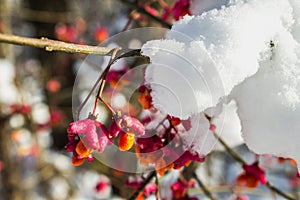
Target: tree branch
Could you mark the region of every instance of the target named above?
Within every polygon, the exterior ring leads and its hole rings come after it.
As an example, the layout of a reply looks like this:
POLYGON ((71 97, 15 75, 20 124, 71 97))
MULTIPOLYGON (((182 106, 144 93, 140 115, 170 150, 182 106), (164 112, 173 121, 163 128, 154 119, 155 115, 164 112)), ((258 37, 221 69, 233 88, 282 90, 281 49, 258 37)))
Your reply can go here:
POLYGON ((199 178, 195 172, 194 170, 193 175, 193 176, 196 180, 198 184, 206 196, 211 200, 216 200, 216 197, 215 199, 210 191, 199 178))
MULTIPOLYGON (((220 137, 218 135, 214 130, 213 133, 214 135, 217 139, 224 147, 231 156, 242 165, 247 164, 247 162, 234 150, 220 137)), ((289 200, 295 200, 297 199, 293 197, 288 194, 287 194, 279 189, 280 188, 275 187, 271 182, 267 181, 266 186, 267 187, 274 192, 283 197, 289 200)))
POLYGON ((112 54, 113 48, 94 46, 76 44, 64 42, 56 40, 53 40, 45 38, 40 38, 42 39, 23 37, 14 35, 2 34, 0 32, 0 43, 5 43, 19 45, 30 46, 44 49, 45 50, 50 52, 53 51, 60 51, 70 53, 91 54, 107 56, 112 54))

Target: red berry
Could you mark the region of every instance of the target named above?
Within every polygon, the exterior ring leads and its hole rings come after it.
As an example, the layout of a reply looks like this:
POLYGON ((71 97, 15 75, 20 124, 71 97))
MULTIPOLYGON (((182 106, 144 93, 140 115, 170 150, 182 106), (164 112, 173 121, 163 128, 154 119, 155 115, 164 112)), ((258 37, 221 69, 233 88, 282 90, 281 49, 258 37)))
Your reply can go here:
POLYGON ((132 148, 132 147, 134 144, 134 140, 135 138, 134 133, 124 133, 126 134, 122 134, 120 137, 119 142, 119 149, 122 151, 127 151, 132 148))

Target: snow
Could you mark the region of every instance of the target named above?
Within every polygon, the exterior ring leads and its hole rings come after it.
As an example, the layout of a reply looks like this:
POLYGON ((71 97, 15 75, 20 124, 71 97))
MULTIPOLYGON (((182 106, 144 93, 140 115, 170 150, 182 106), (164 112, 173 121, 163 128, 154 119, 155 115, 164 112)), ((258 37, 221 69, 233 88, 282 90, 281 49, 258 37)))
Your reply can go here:
POLYGON ((242 133, 247 145, 255 152, 261 154, 272 154, 277 156, 294 158, 298 163, 300 162, 299 143, 299 134, 300 126, 299 122, 300 116, 300 59, 299 44, 287 33, 279 36, 275 41, 276 45, 270 58, 261 62, 261 66, 258 73, 246 80, 240 85, 236 87, 232 93, 232 97, 237 100, 238 108, 238 113, 242 123, 242 133))
POLYGON ((149 83, 153 91, 152 94, 155 106, 159 109, 174 116, 185 118, 193 114, 198 113, 209 107, 215 106, 219 98, 230 93, 233 87, 242 82, 245 78, 255 74, 259 66, 259 61, 261 58, 261 54, 269 49, 269 44, 277 32, 284 28, 283 25, 290 26, 291 16, 285 13, 291 13, 291 9, 289 5, 285 0, 277 1, 256 1, 254 0, 247 3, 239 3, 224 8, 220 10, 212 10, 204 13, 200 16, 186 16, 181 20, 173 25, 172 29, 167 35, 165 40, 158 40, 150 41, 141 47, 143 54, 150 57, 151 63, 147 68, 146 75, 146 82, 149 83), (192 98, 184 98, 189 95, 192 98), (174 102, 171 107, 170 102, 174 102))
MULTIPOLYGON (((223 151, 224 149, 222 145, 218 143, 212 132, 208 129, 210 125, 203 112, 202 114, 193 115, 191 118, 191 130, 179 134, 182 139, 185 150, 191 150, 192 152, 196 152, 200 155, 205 156, 214 150, 219 150, 223 151)), ((218 115, 212 118, 212 122, 210 122, 216 126, 216 132, 229 146, 234 147, 244 143, 241 133, 241 127, 240 120, 237 114, 237 110, 236 101, 232 100, 227 103, 222 103, 222 112, 218 115)))
MULTIPOLYGON (((220 114, 212 119, 212 125, 213 123, 216 127, 216 132, 229 146, 234 147, 240 145, 244 143, 244 141, 241 134, 241 126, 239 117, 237 114, 237 106, 235 101, 231 100, 228 104, 224 103, 222 104, 223 110, 220 114)), ((217 143, 214 147, 214 150, 224 150, 224 148, 221 144, 217 143)))
MULTIPOLYGON (((192 3, 205 5, 203 10, 197 10, 197 6, 191 11, 202 15, 196 16, 187 16, 174 24, 171 31, 167 33, 166 39, 148 41, 142 48, 142 53, 150 58, 151 63, 147 68, 145 75, 146 82, 152 89, 153 103, 161 112, 185 119, 191 116, 192 128, 182 136, 185 142, 186 148, 191 147, 200 154, 207 155, 215 144, 215 140, 207 130, 209 125, 202 112, 218 110, 215 106, 220 106, 224 98, 228 96, 236 101, 236 106, 231 103, 223 106, 224 110, 228 109, 228 117, 224 117, 222 111, 220 115, 214 115, 215 123, 221 123, 222 119, 232 119, 224 122, 223 132, 217 124, 217 130, 225 139, 228 132, 240 133, 239 119, 236 115, 236 109, 241 122, 242 135, 245 142, 255 153, 264 154, 271 154, 284 157, 291 157, 300 163, 299 142, 300 96, 300 2, 296 0, 241 0, 221 1, 216 4, 203 0, 196 0, 192 3)), ((242 142, 241 138, 236 137, 238 144, 242 142)))
POLYGON ((220 86, 221 82, 217 77, 213 77, 216 72, 214 69, 214 64, 204 50, 203 50, 201 42, 195 41, 187 44, 173 40, 159 40, 149 42, 143 46, 142 50, 144 54, 151 57, 151 64, 147 67, 145 77, 146 83, 151 85, 152 90, 151 94, 153 98, 154 107, 158 108, 163 114, 168 114, 179 117, 186 120, 191 114, 199 113, 208 107, 214 106, 217 102, 223 91, 222 87, 220 86))
POLYGON ((296 0, 289 0, 290 3, 293 8, 293 12, 294 20, 295 20, 293 25, 292 26, 291 32, 294 38, 297 42, 300 42, 300 1, 296 0))
POLYGON ((209 121, 208 121, 203 113, 195 115, 193 115, 190 120, 191 120, 191 129, 184 133, 180 133, 180 136, 183 142, 184 149, 187 150, 191 151, 192 153, 196 153, 200 156, 204 156, 211 152, 216 144, 217 142, 216 138, 214 136, 209 130, 209 121))

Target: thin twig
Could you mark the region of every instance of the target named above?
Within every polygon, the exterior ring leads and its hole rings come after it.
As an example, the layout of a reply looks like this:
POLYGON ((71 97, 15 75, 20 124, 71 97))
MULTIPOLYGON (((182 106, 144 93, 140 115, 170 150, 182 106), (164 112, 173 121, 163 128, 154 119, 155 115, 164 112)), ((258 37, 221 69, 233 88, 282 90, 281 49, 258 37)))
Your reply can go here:
POLYGON ((161 126, 165 127, 164 123, 167 119, 167 116, 163 118, 157 125, 154 129, 155 130, 156 130, 161 126))
POLYGON ((114 48, 105 47, 93 46, 76 44, 64 42, 61 41, 44 38, 39 39, 35 38, 31 38, 18 36, 15 35, 3 34, 0 33, 0 43, 5 43, 18 45, 29 46, 40 48, 50 52, 53 51, 60 51, 70 53, 90 54, 107 56, 112 54, 112 52, 114 48))
POLYGON ((77 109, 76 112, 76 119, 74 120, 79 120, 79 117, 81 112, 83 108, 86 104, 89 99, 96 88, 98 84, 99 84, 103 77, 102 78, 102 74, 96 81, 93 86, 89 93, 84 100, 77 109))
MULTIPOLYGON (((242 165, 247 164, 247 162, 235 151, 220 137, 218 135, 214 130, 213 133, 214 135, 217 139, 224 147, 231 156, 242 165)), ((289 200, 295 200, 297 199, 287 194, 276 187, 271 183, 272 182, 267 181, 266 186, 271 190, 281 196, 289 200)))
MULTIPOLYGON (((107 74, 109 70, 109 69, 113 62, 112 63, 112 58, 111 58, 108 65, 102 73, 98 79, 97 79, 92 88, 84 100, 79 106, 76 111, 76 119, 74 120, 79 120, 79 118, 81 111, 86 104, 89 99, 96 88, 101 81, 101 83, 100 90, 98 91, 96 101, 94 105, 93 114, 95 114, 96 107, 95 106, 97 105, 98 101, 99 92, 101 89, 101 87, 105 87, 102 84, 105 75, 105 78, 107 74)), ((120 50, 120 48, 115 48, 112 53, 115 58, 116 53, 117 53, 116 49, 120 50)), ((118 60, 121 56, 117 58, 118 60)))
POLYGON ((149 175, 143 182, 139 187, 132 195, 129 199, 130 200, 135 200, 139 194, 151 180, 155 177, 156 173, 156 171, 152 171, 149 175))
POLYGON ((211 192, 209 190, 199 178, 195 172, 195 170, 192 175, 194 176, 192 177, 194 177, 201 188, 206 196, 210 199, 212 200, 216 200, 213 196, 211 192))
POLYGON ((160 197, 159 193, 160 195, 159 190, 159 182, 157 173, 155 173, 155 183, 157 187, 156 192, 155 190, 155 194, 156 200, 159 200, 160 198, 160 197))
MULTIPOLYGON (((102 80, 104 79, 104 75, 108 73, 106 72, 104 72, 109 70, 108 66, 103 72, 99 78, 97 79, 89 93, 84 100, 77 109, 76 112, 76 119, 74 120, 78 120, 80 115, 80 113, 83 108, 86 104, 89 99, 96 88, 101 81, 102 80)), ((112 64, 119 59, 129 57, 141 56, 146 57, 140 54, 140 49, 130 50, 123 49, 123 52, 122 50, 118 51, 118 54, 119 56, 113 60, 112 64)))
POLYGON ((122 32, 127 31, 132 22, 133 18, 129 15, 126 23, 122 30, 122 32))
POLYGON ((94 105, 93 114, 95 114, 96 108, 98 104, 98 100, 99 100, 111 111, 114 116, 116 113, 110 105, 106 103, 104 99, 102 98, 102 94, 105 86, 106 80, 107 75, 110 69, 110 68, 114 62, 116 57, 117 53, 121 48, 115 48, 111 56, 107 66, 101 75, 102 79, 101 80, 100 86, 97 93, 94 105))
POLYGON ((237 161, 243 165, 248 163, 235 151, 228 145, 227 144, 224 140, 220 137, 219 136, 214 130, 213 133, 216 138, 223 146, 230 155, 237 161))
MULTIPOLYGON (((260 187, 254 188, 248 188, 241 186, 227 184, 225 185, 221 185, 207 186, 207 187, 210 191, 214 193, 219 194, 229 193, 235 191, 242 191, 243 189, 243 194, 255 195, 256 196, 262 195, 267 197, 269 193, 267 193, 265 189, 260 187)), ((189 194, 192 195, 199 194, 203 194, 203 190, 200 188, 189 188, 189 194)), ((282 197, 281 199, 283 199, 282 197)))
POLYGON ((132 2, 127 0, 119 0, 122 2, 126 4, 134 9, 136 9, 137 12, 144 14, 149 17, 155 21, 159 23, 165 27, 170 29, 173 26, 167 22, 164 21, 160 18, 153 15, 147 11, 142 7, 139 6, 136 2, 132 2))
POLYGON ((267 181, 266 186, 273 191, 279 195, 287 199, 292 200, 296 200, 296 198, 292 197, 289 195, 285 193, 273 185, 271 182, 267 181))

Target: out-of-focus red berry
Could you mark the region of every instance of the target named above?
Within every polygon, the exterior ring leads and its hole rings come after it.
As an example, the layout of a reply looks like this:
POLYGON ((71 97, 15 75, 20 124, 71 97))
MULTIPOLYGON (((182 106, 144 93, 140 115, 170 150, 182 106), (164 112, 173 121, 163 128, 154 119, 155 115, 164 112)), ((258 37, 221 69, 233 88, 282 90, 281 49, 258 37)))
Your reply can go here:
POLYGON ((61 122, 64 117, 64 113, 62 111, 58 110, 54 110, 50 112, 50 124, 52 125, 56 125, 60 123, 61 123, 61 122))
POLYGON ((152 97, 150 95, 150 88, 149 90, 146 86, 142 85, 143 86, 140 86, 139 90, 140 94, 138 98, 138 102, 141 104, 144 109, 150 109, 152 106, 152 97))
POLYGON ((143 183, 143 179, 141 177, 137 177, 129 176, 125 183, 126 185, 127 186, 133 188, 137 188, 143 183))
POLYGON ((0 172, 4 169, 4 165, 3 161, 0 161, 0 172))
POLYGON ((55 79, 50 79, 47 83, 46 87, 48 91, 54 93, 59 91, 61 87, 61 85, 59 81, 55 79))
POLYGON ((173 199, 177 200, 182 199, 189 199, 188 195, 187 197, 187 192, 189 185, 190 185, 188 181, 184 180, 178 180, 178 181, 174 183, 171 187, 173 198, 173 199))
POLYGON ((167 118, 172 125, 172 126, 176 126, 180 124, 181 123, 181 119, 179 118, 168 115, 167 118))
POLYGON ((108 181, 104 179, 100 179, 97 184, 96 183, 95 189, 97 193, 101 193, 108 189, 109 185, 109 182, 108 181))
POLYGON ((182 16, 187 15, 185 14, 191 15, 191 13, 189 9, 190 9, 190 0, 178 0, 175 4, 172 10, 172 15, 173 13, 174 18, 176 21, 180 19, 182 16))
POLYGON ((209 130, 213 132, 217 131, 216 130, 216 126, 214 124, 210 124, 209 130))
POLYGON ((58 24, 55 28, 55 32, 57 39, 67 42, 75 42, 78 36, 76 31, 74 27, 72 25, 58 24))
POLYGON ((102 26, 95 29, 97 30, 94 31, 94 35, 95 39, 99 42, 103 42, 105 40, 109 37, 108 29, 106 27, 102 26))
POLYGON ((31 112, 32 108, 30 105, 24 104, 12 104, 11 106, 10 104, 10 109, 12 113, 16 113, 29 114, 31 112))
POLYGON ((159 12, 155 9, 150 6, 149 4, 145 4, 144 7, 145 10, 149 13, 154 16, 158 16, 159 12))
POLYGON ((297 166, 297 162, 293 159, 289 158, 278 157, 278 162, 281 164, 287 161, 290 162, 293 166, 297 166))
POLYGON ((165 8, 164 11, 162 15, 162 19, 165 21, 167 21, 170 15, 171 17, 171 14, 176 21, 177 21, 182 17, 185 15, 191 15, 190 8, 190 0, 177 0, 175 4, 171 7, 165 8))
POLYGON ((149 197, 151 193, 155 193, 157 189, 157 185, 155 183, 151 183, 147 185, 146 185, 144 189, 144 193, 146 197, 149 197))
POLYGON ((182 124, 186 131, 190 130, 191 126, 192 128, 190 119, 191 118, 185 120, 181 120, 181 124, 182 124))
POLYGON ((258 186, 259 182, 264 185, 267 183, 266 177, 265 176, 265 172, 258 164, 258 162, 254 162, 253 164, 249 165, 243 165, 244 172, 237 178, 237 183, 242 186, 245 186, 250 188, 254 188, 258 186))

